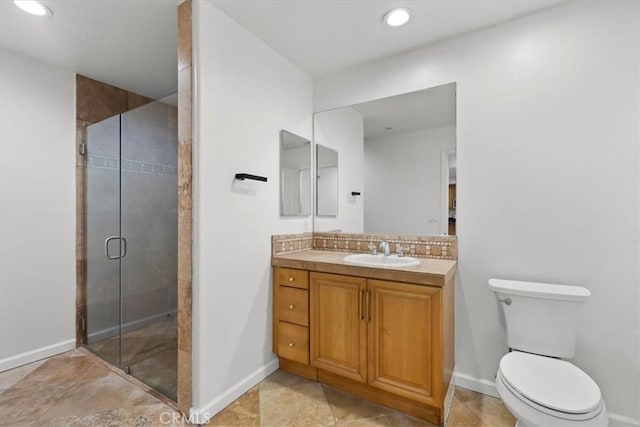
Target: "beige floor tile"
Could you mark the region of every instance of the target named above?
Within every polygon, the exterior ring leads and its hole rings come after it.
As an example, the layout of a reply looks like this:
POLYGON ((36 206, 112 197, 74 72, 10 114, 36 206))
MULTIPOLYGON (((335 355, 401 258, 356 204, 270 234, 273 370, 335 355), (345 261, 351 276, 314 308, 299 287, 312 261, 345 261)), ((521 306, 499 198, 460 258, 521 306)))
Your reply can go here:
POLYGON ((495 426, 487 426, 478 414, 467 407, 467 402, 465 402, 454 400, 449 417, 447 427, 493 427, 495 426))
MULTIPOLYGON (((183 418, 167 405, 96 361, 94 357, 84 355, 85 350, 78 350, 14 371, 0 374, 0 383, 8 388, 0 395, 0 424, 15 427, 127 426, 135 427, 159 427, 165 425, 183 425, 183 418)), ((427 423, 331 388, 278 370, 213 418, 208 425, 219 427, 319 427, 338 425, 348 427, 433 427, 427 423)), ((513 427, 515 420, 499 400, 457 387, 449 420, 448 427, 513 427)))
POLYGON ((149 405, 127 408, 116 409, 77 416, 72 416, 46 420, 39 422, 38 427, 93 427, 98 426, 121 427, 148 427, 169 426, 184 425, 181 421, 181 415, 172 416, 176 412, 162 404, 149 405))
POLYGON ((0 393, 4 390, 8 389, 29 374, 34 370, 43 364, 47 360, 41 360, 6 371, 0 373, 0 393))
POLYGON ((2 423, 8 424, 22 422, 31 422, 36 420, 58 401, 72 385, 72 383, 62 384, 51 384, 41 383, 28 387, 19 387, 18 383, 0 395, 0 411, 2 423))
POLYGON ((261 426, 268 427, 299 427, 334 426, 335 422, 323 392, 321 385, 316 383, 310 383, 292 388, 284 387, 274 388, 265 390, 260 388, 260 412, 261 426))
POLYGON ((356 420, 379 417, 383 415, 389 415, 394 413, 394 411, 376 404, 368 401, 323 385, 323 390, 328 403, 337 423, 342 423, 356 420))
POLYGON ((78 382, 66 392, 64 396, 55 403, 42 417, 44 419, 54 419, 71 416, 82 416, 94 413, 99 413, 111 410, 115 410, 128 405, 128 398, 132 393, 136 387, 115 373, 111 373, 105 377, 78 382))
POLYGON ((48 360, 23 378, 16 386, 25 388, 28 387, 36 387, 40 384, 65 384, 72 383, 83 380, 97 379, 109 375, 111 371, 85 357, 56 357, 48 360))
POLYGON ((281 370, 277 370, 272 374, 260 383, 260 389, 263 391, 280 388, 293 388, 304 385, 311 384, 315 384, 315 382, 306 379, 289 373, 281 370))
POLYGON ((506 408, 500 399, 475 393, 476 397, 475 399, 465 402, 466 409, 474 413, 487 425, 494 427, 514 427, 516 420, 510 412, 506 408))
POLYGON ((363 419, 337 424, 346 427, 435 427, 433 424, 404 415, 396 413, 397 414, 393 414, 384 415, 374 418, 363 419))
POLYGON ((224 427, 260 427, 260 386, 258 385, 242 396, 218 414, 211 419, 207 426, 224 427))
POLYGON ((158 401, 158 403, 148 405, 134 406, 123 408, 118 411, 118 415, 120 419, 124 420, 132 426, 165 426, 188 425, 185 418, 184 420, 182 415, 166 405, 158 401))

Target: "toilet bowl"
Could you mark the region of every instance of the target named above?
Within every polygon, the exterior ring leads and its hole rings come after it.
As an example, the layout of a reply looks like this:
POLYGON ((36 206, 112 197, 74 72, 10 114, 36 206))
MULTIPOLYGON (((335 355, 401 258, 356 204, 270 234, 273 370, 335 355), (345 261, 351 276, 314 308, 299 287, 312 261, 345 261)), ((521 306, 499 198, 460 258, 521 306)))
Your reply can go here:
POLYGON ((578 325, 579 309, 590 296, 590 292, 584 287, 507 280, 489 279, 489 286, 502 306, 507 330, 507 343, 512 351, 501 358, 496 379, 496 388, 505 405, 518 421, 516 426, 521 427, 604 427, 608 426, 608 415, 599 387, 587 374, 567 360, 574 356, 578 325))
POLYGON ((608 425, 607 412, 598 386, 587 374, 569 362, 544 356, 514 351, 502 357, 496 379, 497 390, 505 405, 518 421, 517 427, 581 427, 603 427, 608 425))

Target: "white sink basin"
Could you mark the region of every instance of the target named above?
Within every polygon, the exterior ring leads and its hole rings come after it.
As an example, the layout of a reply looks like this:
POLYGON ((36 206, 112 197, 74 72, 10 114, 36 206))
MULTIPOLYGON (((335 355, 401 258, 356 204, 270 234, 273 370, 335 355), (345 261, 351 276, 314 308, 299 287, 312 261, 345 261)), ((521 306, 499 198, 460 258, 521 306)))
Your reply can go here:
POLYGON ((402 257, 395 255, 383 256, 385 255, 355 254, 354 254, 343 257, 345 262, 366 266, 377 267, 406 267, 419 265, 420 261, 416 258, 406 256, 402 257))

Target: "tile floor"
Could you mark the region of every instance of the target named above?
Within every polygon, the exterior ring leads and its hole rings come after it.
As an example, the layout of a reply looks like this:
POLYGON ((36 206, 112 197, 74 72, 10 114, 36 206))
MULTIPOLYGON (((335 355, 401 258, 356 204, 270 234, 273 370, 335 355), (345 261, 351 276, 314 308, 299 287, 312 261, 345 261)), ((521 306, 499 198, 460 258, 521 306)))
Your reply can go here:
POLYGON ((160 321, 136 330, 123 334, 121 340, 116 336, 108 339, 92 343, 88 345, 90 349, 111 363, 117 365, 120 348, 122 352, 123 366, 128 366, 132 375, 174 400, 177 395, 177 321, 175 317, 167 317, 164 321, 160 321))
MULTIPOLYGON (((13 427, 122 426, 152 426, 173 425, 170 420, 175 411, 169 406, 105 366, 86 350, 82 349, 0 373, 0 425, 13 427)), ((300 427, 345 425, 351 427, 388 427, 431 426, 430 424, 346 394, 332 388, 291 375, 278 370, 209 421, 209 426, 248 427, 300 427)), ((448 426, 511 427, 516 422, 499 400, 457 387, 448 426)))

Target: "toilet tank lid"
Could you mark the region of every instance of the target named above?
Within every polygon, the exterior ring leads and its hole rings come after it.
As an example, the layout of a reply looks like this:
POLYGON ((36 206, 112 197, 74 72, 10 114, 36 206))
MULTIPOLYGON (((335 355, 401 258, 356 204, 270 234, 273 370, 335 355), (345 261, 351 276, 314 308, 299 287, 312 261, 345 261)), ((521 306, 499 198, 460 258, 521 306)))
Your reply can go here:
POLYGON ((506 294, 519 295, 538 298, 573 301, 585 301, 589 298, 591 294, 589 290, 580 286, 574 286, 544 283, 509 280, 491 278, 489 281, 489 286, 494 292, 498 292, 506 294))

